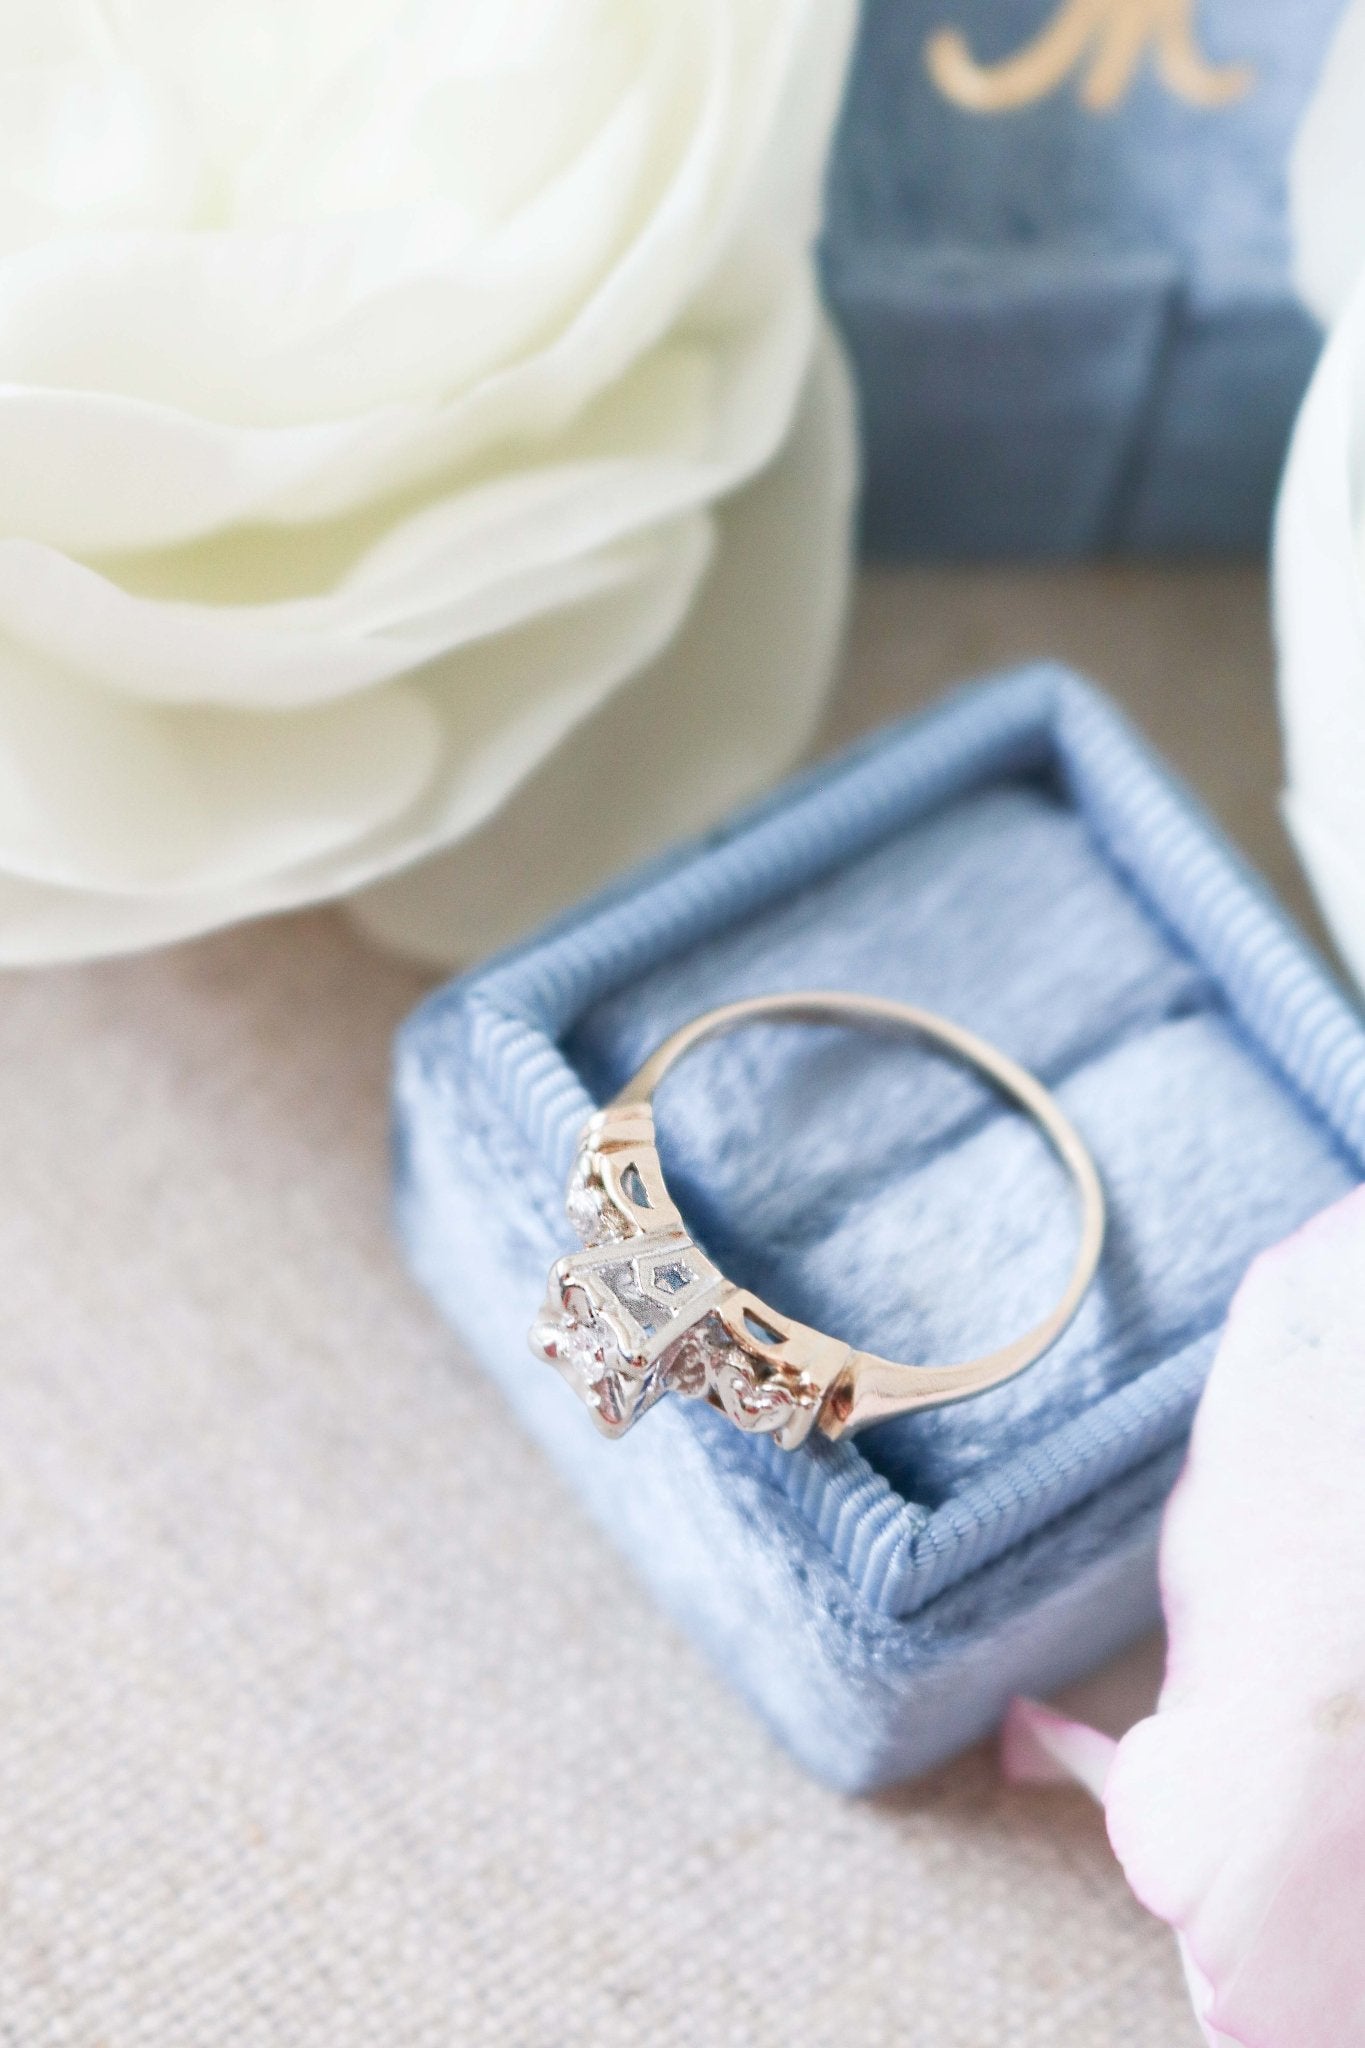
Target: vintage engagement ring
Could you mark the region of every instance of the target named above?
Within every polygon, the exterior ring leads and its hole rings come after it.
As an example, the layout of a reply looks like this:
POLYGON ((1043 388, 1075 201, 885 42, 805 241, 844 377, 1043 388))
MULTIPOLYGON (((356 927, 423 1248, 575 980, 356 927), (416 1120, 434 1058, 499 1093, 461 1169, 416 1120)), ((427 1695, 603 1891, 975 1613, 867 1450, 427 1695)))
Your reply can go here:
POLYGON ((893 1416, 958 1400, 996 1386, 1039 1359, 1071 1321, 1096 1271, 1104 1234, 1104 1201, 1098 1173, 1076 1130, 1041 1083, 990 1043, 940 1016, 897 1001, 818 990, 759 997, 724 1005, 692 1020, 662 1043, 611 1103, 591 1117, 583 1130, 566 1200, 567 1213, 585 1245, 552 1267, 546 1306, 529 1339, 536 1354, 562 1371, 606 1435, 619 1436, 665 1392, 706 1399, 741 1429, 770 1435, 782 1448, 795 1449, 814 1428, 833 1439, 893 1416), (1036 1121, 1070 1174, 1080 1201, 1080 1244, 1062 1297, 1040 1322, 1004 1347, 964 1363, 945 1365, 895 1363, 857 1349, 782 1314, 726 1278, 692 1239, 666 1187, 657 1153, 652 1098, 661 1079, 682 1056, 706 1039, 757 1021, 858 1026, 919 1035, 979 1070, 1036 1121))

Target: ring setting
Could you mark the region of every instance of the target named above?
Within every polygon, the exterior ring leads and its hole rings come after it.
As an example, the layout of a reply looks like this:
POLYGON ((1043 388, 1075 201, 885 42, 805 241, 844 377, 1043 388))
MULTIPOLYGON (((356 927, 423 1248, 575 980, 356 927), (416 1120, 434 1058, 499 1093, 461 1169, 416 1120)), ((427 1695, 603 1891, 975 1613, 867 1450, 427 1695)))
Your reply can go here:
POLYGON ((707 1401, 737 1427, 794 1451, 816 1430, 832 1439, 893 1415, 954 1401, 1002 1383, 1044 1354, 1071 1320, 1093 1278, 1103 1241, 1105 1204, 1097 1172, 1079 1135, 1041 1083, 987 1041, 932 1013, 878 998, 814 991, 749 999, 705 1013, 665 1041, 613 1101, 590 1117, 582 1133, 564 1204, 582 1245, 552 1266, 545 1307, 530 1333, 532 1351, 561 1372, 605 1435, 619 1438, 666 1393, 707 1401), (693 1239, 669 1193, 659 1159, 652 1102, 655 1087, 674 1063, 701 1041, 746 1023, 860 1024, 924 1037, 982 1072, 1036 1121, 1069 1171, 1081 1203, 1081 1241, 1064 1295, 1045 1318, 1021 1337, 982 1358, 946 1366, 900 1364, 862 1351, 779 1312, 727 1278, 693 1239))
POLYGON ((731 1284, 690 1237, 663 1181, 649 1104, 612 1105, 593 1116, 584 1130, 565 1205, 584 1247, 557 1262, 551 1273, 546 1310, 531 1332, 532 1349, 563 1373, 608 1436, 620 1436, 666 1392, 708 1400, 741 1429, 772 1436, 782 1448, 793 1449, 809 1435, 824 1395, 849 1348, 774 1313, 745 1291, 731 1284))

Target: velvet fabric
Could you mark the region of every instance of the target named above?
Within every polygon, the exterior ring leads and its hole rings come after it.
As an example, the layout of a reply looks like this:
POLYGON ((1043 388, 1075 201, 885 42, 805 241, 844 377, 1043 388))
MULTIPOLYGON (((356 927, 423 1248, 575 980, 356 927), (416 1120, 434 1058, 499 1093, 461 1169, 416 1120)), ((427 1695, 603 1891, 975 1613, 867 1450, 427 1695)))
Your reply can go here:
MULTIPOLYGON (((1250 1258, 1360 1179, 1365 1158, 1365 1040, 1353 1016, 1259 890, 1108 706, 1076 679, 1044 666, 977 688, 805 782, 432 998, 403 1030, 397 1063, 398 1215, 415 1269, 636 1568, 807 1765, 837 1785, 864 1788, 920 1770, 986 1731, 1012 1691, 1044 1691, 1092 1666, 1155 1618, 1155 1524, 1226 1306, 1250 1258), (567 1388, 525 1348, 550 1261, 570 1245, 561 1192, 578 1125, 674 1024, 735 995, 804 985, 886 993, 939 1010, 993 1039, 1055 1088, 1096 1155, 1111 1211, 1101 1274, 1073 1325, 1045 1360, 994 1393, 788 1456, 695 1403, 666 1399, 619 1445, 601 1440, 567 1388)), ((1037 1319, 1064 1279, 1076 1224, 1066 1179, 1033 1128, 967 1071, 911 1043, 844 1030, 762 1026, 703 1046, 668 1077, 657 1102, 664 1168, 701 1243, 775 1305, 887 1355, 939 1363, 987 1349, 1037 1319)))
POLYGON ((1192 47, 1210 71, 1246 67, 1243 82, 1223 104, 1200 104, 1169 83, 1160 66, 1163 34, 1181 10, 1152 5, 1149 35, 1113 105, 1087 104, 1086 86, 1102 41, 1101 26, 1018 105, 984 111, 961 105, 936 82, 927 54, 935 34, 954 29, 983 67, 1026 51, 1048 24, 1078 12, 1076 0, 868 0, 832 162, 824 253, 825 282, 855 360, 865 420, 867 541, 874 553, 919 555, 1081 554, 1093 551, 1262 548, 1287 434, 1321 338, 1290 287, 1285 173, 1289 148, 1343 0, 1202 0, 1186 10, 1192 47))

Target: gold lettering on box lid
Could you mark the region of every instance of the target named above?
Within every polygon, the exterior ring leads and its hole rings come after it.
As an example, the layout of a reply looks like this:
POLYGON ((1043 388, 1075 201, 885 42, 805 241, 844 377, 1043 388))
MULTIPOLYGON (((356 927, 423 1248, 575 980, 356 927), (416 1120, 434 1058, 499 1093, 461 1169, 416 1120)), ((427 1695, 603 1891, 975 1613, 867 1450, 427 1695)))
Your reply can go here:
POLYGON ((1171 94, 1204 109, 1226 106, 1246 96, 1255 82, 1254 70, 1246 64, 1213 65, 1200 53, 1192 19, 1194 0, 1061 0, 1055 12, 1028 44, 996 64, 977 63, 962 32, 946 26, 932 34, 925 45, 925 69, 941 93, 956 105, 980 114, 1002 114, 1035 103, 1059 89, 1071 74, 1081 74, 1077 97, 1093 113, 1109 113, 1127 97, 1144 56, 1150 51, 1158 77, 1171 94))

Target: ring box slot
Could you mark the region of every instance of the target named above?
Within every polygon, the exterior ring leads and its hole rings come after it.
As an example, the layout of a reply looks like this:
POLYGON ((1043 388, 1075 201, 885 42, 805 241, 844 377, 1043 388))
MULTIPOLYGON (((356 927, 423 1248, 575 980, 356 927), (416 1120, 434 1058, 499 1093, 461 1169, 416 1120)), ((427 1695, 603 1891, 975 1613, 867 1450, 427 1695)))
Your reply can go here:
MULTIPOLYGON (((1063 671, 1043 666, 977 688, 802 783, 431 999, 404 1030, 397 1069, 401 1223, 416 1269, 636 1566, 813 1770, 858 1788, 920 1770, 989 1728, 1012 1690, 1044 1690, 1089 1668, 1155 1618, 1155 1524, 1231 1294, 1251 1258, 1360 1180, 1365 1149, 1365 1042, 1351 1013, 1249 876, 1102 698, 1063 671), (789 1455, 695 1403, 668 1400, 612 1445, 524 1344, 552 1259, 571 1244, 561 1193, 578 1127, 672 1028, 737 996, 805 986, 881 994, 939 1011, 999 1044, 1054 1089, 1097 1159, 1110 1211, 1102 1268, 1075 1321, 1043 1361, 991 1393, 789 1455)), ((855 1029, 760 1025, 706 1043, 667 1077, 656 1100, 664 1170, 691 1228, 727 1272, 781 1309, 889 1357, 942 1364, 993 1348, 1041 1317, 1064 1285, 1078 1223, 1069 1181, 1038 1132, 971 1071, 912 1041, 855 1029)))

